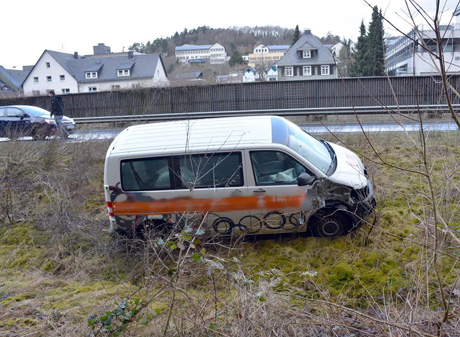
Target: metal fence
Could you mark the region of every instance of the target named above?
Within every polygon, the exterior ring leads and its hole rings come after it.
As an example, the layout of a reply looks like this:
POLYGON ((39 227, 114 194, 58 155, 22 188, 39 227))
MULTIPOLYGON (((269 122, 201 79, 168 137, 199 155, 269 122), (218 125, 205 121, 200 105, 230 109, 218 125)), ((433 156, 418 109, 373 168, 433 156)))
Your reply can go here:
MULTIPOLYGON (((427 105, 446 104, 444 92, 440 77, 425 76, 423 77, 384 77, 352 78, 328 80, 294 81, 265 82, 234 84, 204 85, 130 90, 62 95, 65 104, 66 114, 71 117, 89 117, 181 113, 190 112, 225 111, 316 108, 414 105, 427 105)), ((17 104, 34 105, 49 109, 49 97, 27 97, 4 99, 0 100, 0 105, 17 104)), ((448 78, 452 88, 460 92, 460 74, 448 78)), ((452 103, 460 104, 460 98, 451 91, 452 103)))

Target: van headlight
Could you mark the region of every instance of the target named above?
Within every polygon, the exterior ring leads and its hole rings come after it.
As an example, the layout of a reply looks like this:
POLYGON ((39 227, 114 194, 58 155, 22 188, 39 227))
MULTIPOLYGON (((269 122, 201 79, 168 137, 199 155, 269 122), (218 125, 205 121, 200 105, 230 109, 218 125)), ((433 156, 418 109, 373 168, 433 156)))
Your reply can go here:
POLYGON ((44 119, 45 123, 50 124, 55 124, 55 120, 53 119, 45 119, 45 121, 44 119))

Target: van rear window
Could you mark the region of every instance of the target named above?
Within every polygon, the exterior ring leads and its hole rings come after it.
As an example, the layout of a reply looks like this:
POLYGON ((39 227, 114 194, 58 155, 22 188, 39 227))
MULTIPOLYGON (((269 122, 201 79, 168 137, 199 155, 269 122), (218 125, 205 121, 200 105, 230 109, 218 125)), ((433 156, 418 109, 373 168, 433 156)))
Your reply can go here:
POLYGON ((243 175, 241 153, 221 153, 197 154, 169 157, 146 158, 129 160, 125 160, 121 162, 121 181, 123 190, 128 191, 159 190, 186 189, 221 187, 235 187, 243 185, 243 175))
POLYGON ((171 160, 167 157, 155 158, 141 159, 122 161, 121 166, 121 177, 123 190, 129 191, 150 190, 164 190, 173 188, 173 182, 171 178, 171 160))

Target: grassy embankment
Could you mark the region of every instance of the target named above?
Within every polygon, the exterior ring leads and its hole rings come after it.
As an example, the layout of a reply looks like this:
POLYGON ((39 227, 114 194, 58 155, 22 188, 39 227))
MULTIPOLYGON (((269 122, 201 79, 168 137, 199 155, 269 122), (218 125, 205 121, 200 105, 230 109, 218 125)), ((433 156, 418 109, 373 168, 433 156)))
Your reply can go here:
MULTIPOLYGON (((109 143, 11 142, 0 144, 0 336, 84 336, 92 331, 97 335, 107 335, 106 329, 99 323, 106 313, 123 313, 123 298, 127 307, 141 310, 130 323, 114 316, 111 327, 126 327, 125 335, 148 336, 312 336, 316 335, 345 336, 384 336, 445 334, 452 337, 460 331, 459 308, 460 287, 459 282, 460 195, 459 184, 460 138, 458 133, 426 134, 426 151, 419 151, 421 139, 419 134, 371 134, 372 147, 363 135, 340 135, 340 141, 361 154, 373 179, 378 202, 375 223, 366 225, 350 235, 332 240, 309 237, 277 237, 268 239, 213 242, 192 234, 180 235, 172 244, 154 239, 135 243, 110 237, 102 186, 104 156, 109 143), (86 321, 91 315, 95 323, 92 329, 86 321), (147 325, 138 324, 147 318, 147 325)), ((328 134, 327 139, 338 141, 328 134)))

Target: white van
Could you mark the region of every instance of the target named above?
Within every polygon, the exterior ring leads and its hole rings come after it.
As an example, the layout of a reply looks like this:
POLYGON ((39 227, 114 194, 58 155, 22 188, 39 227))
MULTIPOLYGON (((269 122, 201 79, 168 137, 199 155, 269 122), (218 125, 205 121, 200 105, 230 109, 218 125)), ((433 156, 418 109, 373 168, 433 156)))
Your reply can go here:
POLYGON ((233 235, 278 233, 311 230, 318 236, 333 237, 345 234, 360 225, 364 217, 372 213, 375 203, 373 189, 365 168, 356 154, 338 145, 316 139, 288 120, 275 116, 256 116, 252 117, 234 117, 176 121, 133 126, 125 129, 114 140, 106 154, 104 185, 108 211, 112 230, 123 232, 145 228, 171 228, 175 226, 206 229, 210 234, 233 235))

